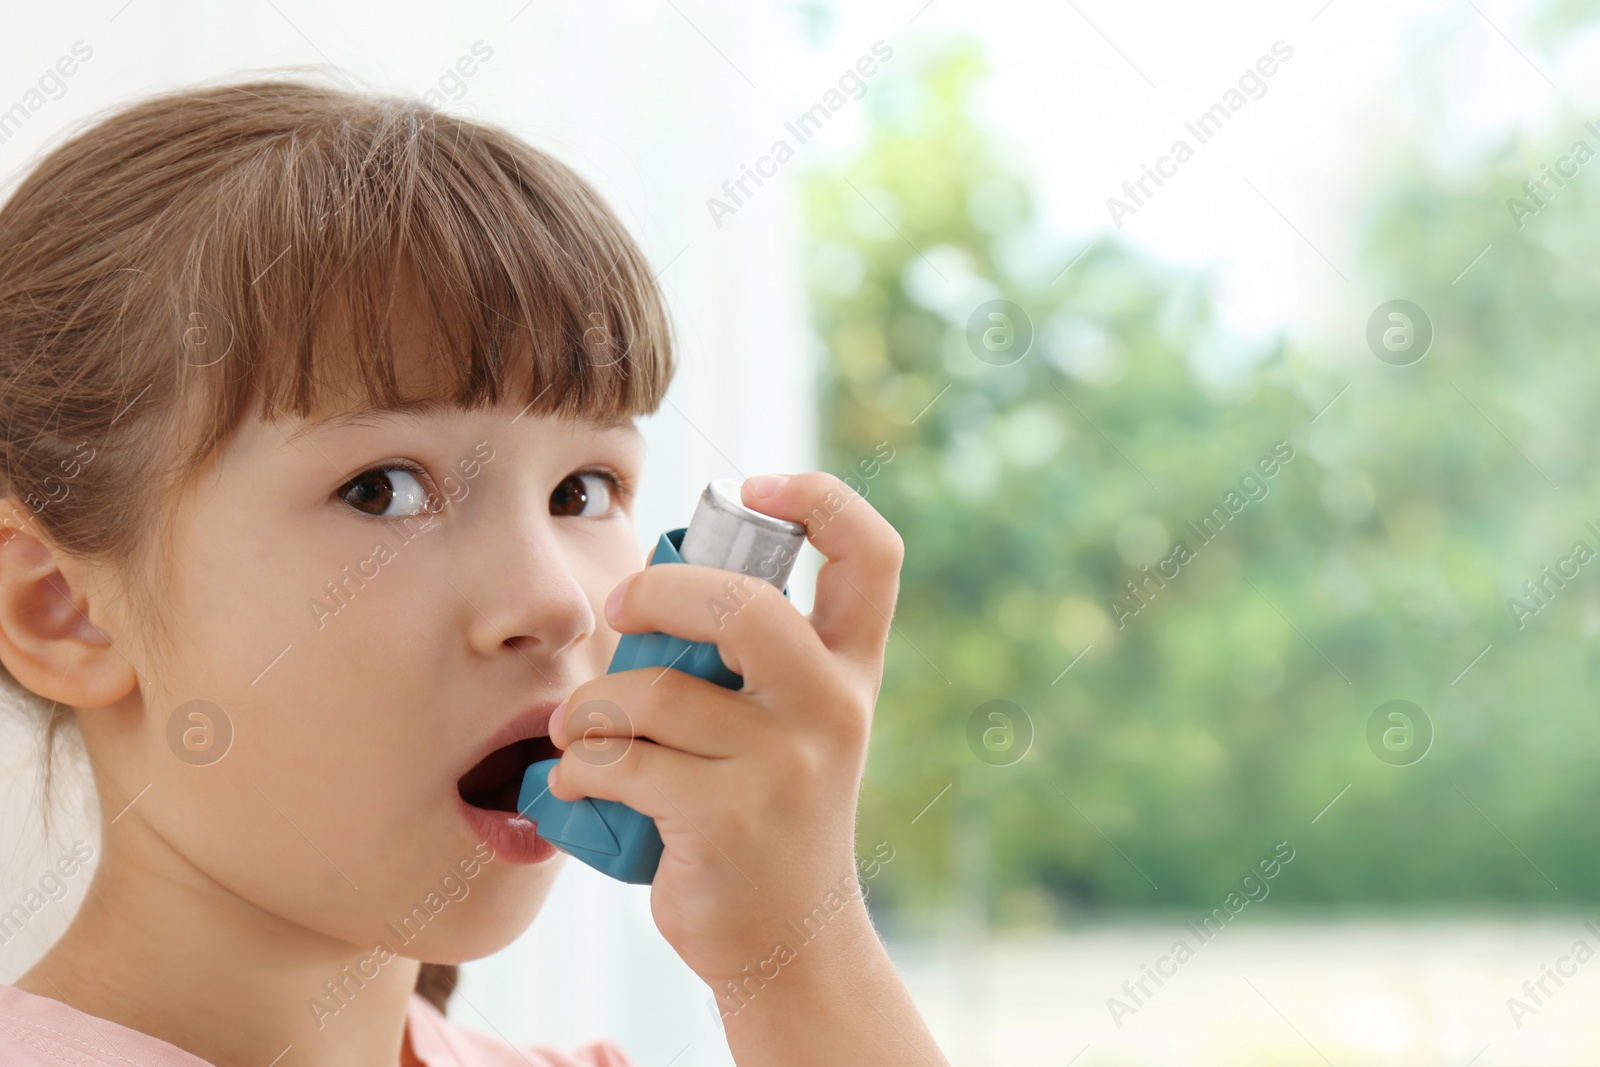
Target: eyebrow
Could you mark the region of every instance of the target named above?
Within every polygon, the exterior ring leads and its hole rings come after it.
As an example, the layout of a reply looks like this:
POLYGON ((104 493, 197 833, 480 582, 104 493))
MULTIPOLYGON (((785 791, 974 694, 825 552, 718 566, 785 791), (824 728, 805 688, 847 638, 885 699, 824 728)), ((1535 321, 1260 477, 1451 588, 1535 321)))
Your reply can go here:
MULTIPOLYGON (((472 409, 447 398, 430 397, 403 401, 396 405, 383 407, 366 407, 339 412, 306 422, 285 435, 285 442, 292 443, 319 431, 355 425, 377 425, 398 419, 419 419, 429 415, 466 413, 472 409)), ((622 430, 635 437, 642 438, 642 433, 632 419, 625 417, 615 417, 605 420, 590 420, 601 431, 622 430)))

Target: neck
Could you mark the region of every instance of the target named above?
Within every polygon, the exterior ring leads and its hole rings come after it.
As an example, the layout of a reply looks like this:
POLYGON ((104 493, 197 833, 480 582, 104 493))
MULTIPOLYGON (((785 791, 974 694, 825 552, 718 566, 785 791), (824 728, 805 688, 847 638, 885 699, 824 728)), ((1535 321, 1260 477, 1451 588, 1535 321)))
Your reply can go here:
MULTIPOLYGON (((301 1067, 391 1067, 402 1062, 406 1007, 421 964, 389 953, 383 963, 373 956, 372 945, 351 945, 269 913, 187 863, 130 813, 108 831, 101 861, 79 911, 58 943, 13 985, 24 991, 58 1000, 81 1011, 151 1035, 216 1065, 292 1062, 301 1067), (137 855, 137 877, 124 877, 137 855)), ((375 928, 373 945, 385 937, 375 928)))

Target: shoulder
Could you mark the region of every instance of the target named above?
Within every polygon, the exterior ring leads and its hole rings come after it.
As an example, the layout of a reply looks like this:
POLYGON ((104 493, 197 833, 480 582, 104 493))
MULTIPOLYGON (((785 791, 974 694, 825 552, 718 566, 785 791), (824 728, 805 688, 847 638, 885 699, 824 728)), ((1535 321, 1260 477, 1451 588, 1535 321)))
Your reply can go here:
POLYGON ((0 1062, 11 1067, 210 1067, 204 1061, 175 1046, 151 1036, 105 1019, 91 1017, 60 1001, 21 990, 8 984, 0 984, 0 1062))
POLYGON ((621 1049, 610 1041, 596 1041, 568 1052, 540 1045, 511 1044, 502 1038, 457 1025, 438 1011, 429 1000, 413 992, 408 1004, 407 1033, 414 1055, 427 1067, 589 1067, 637 1067, 621 1049))

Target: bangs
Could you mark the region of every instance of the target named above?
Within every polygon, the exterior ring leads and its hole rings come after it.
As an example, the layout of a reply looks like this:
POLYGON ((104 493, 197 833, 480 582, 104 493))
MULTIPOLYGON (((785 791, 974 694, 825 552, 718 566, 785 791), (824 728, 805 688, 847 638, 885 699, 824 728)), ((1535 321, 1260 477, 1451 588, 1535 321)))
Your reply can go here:
POLYGON ((173 276, 183 279, 171 308, 181 353, 173 387, 187 416, 181 476, 191 475, 245 417, 318 419, 352 410, 472 409, 511 401, 531 412, 606 420, 648 414, 658 408, 674 370, 669 319, 645 259, 603 200, 567 167, 500 130, 433 111, 416 102, 257 82, 211 90, 210 144, 229 144, 230 108, 250 116, 239 124, 254 143, 233 142, 223 156, 194 163, 215 167, 202 198, 180 207, 171 227, 180 254, 173 276), (396 351, 396 323, 422 334, 426 356, 402 365, 396 351))

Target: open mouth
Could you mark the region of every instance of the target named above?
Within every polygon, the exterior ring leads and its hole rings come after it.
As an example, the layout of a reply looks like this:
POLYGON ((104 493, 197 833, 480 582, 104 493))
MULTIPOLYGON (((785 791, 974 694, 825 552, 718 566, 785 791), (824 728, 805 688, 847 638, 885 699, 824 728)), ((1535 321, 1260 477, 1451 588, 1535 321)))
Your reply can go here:
POLYGON ((541 760, 560 757, 561 753, 546 735, 521 740, 496 750, 482 760, 458 780, 458 791, 462 799, 472 807, 509 813, 517 811, 517 803, 523 777, 527 767, 541 760))

